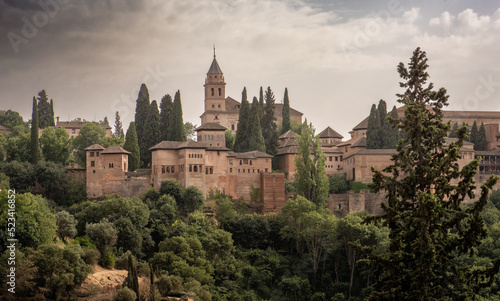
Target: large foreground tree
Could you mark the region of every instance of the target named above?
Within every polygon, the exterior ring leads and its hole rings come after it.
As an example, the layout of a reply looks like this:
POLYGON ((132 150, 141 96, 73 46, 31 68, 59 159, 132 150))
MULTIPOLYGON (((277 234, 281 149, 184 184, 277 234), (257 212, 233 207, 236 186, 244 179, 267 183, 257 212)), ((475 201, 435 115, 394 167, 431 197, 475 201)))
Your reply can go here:
POLYGON ((466 136, 466 128, 462 127, 458 132, 458 141, 445 146, 445 139, 450 129, 450 123, 444 125, 442 108, 447 105, 448 96, 445 89, 433 90, 433 84, 426 84, 428 78, 426 53, 417 48, 414 52, 407 69, 401 62, 397 69, 403 81, 399 85, 406 90, 401 94, 397 94, 400 103, 405 106, 404 119, 391 121, 407 134, 398 144, 396 153, 392 159, 393 163, 381 171, 374 171, 373 186, 375 191, 385 191, 386 201, 381 215, 368 219, 381 221, 390 228, 390 252, 378 255, 370 248, 363 249, 369 256, 367 262, 374 268, 376 279, 373 292, 368 300, 471 300, 482 288, 490 285, 499 268, 500 263, 497 259, 489 270, 473 268, 469 261, 463 260, 459 264, 456 259, 460 256, 473 257, 477 246, 487 234, 481 212, 487 203, 488 192, 498 179, 492 177, 482 185, 479 198, 470 205, 462 204, 466 198, 476 199, 474 177, 479 163, 476 159, 464 167, 455 164, 460 157, 460 149, 466 136))

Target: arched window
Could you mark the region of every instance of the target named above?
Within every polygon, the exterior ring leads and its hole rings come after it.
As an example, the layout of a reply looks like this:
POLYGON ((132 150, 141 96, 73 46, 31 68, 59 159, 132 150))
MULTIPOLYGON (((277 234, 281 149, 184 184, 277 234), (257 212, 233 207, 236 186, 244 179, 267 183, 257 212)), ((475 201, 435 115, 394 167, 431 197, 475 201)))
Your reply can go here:
POLYGON ((197 172, 198 170, 198 169, 197 165, 194 165, 193 172, 197 172))
POLYGON ((220 97, 221 95, 221 88, 218 88, 218 91, 220 97))
POLYGON ((211 96, 214 96, 214 88, 211 88, 211 96))

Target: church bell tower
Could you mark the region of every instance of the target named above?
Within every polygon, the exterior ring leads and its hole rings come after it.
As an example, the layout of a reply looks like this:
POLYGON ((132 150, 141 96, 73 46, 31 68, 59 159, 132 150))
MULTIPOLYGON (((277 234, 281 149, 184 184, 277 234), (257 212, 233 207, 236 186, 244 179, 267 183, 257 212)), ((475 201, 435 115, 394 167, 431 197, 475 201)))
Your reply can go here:
POLYGON ((225 111, 225 85, 223 73, 216 59, 215 50, 215 45, 214 47, 214 56, 213 60, 206 77, 205 82, 205 111, 225 111))

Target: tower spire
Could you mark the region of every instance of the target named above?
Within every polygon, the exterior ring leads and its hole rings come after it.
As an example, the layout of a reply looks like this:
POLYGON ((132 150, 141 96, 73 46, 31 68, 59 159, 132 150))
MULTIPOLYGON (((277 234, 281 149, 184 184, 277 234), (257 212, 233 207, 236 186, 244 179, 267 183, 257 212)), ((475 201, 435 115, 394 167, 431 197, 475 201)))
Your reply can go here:
POLYGON ((213 44, 214 58, 215 59, 216 58, 215 49, 215 44, 213 44))

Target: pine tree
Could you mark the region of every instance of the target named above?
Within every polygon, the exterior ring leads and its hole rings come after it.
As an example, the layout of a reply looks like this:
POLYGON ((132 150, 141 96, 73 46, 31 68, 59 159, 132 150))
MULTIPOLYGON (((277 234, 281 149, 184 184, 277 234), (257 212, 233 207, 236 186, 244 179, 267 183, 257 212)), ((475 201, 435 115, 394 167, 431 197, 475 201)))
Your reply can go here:
POLYGON ((403 81, 399 86, 407 90, 402 94, 397 94, 400 103, 404 105, 406 115, 399 122, 399 127, 407 132, 405 139, 399 142, 397 149, 398 153, 392 157, 393 163, 381 171, 374 171, 372 188, 377 192, 381 191, 386 193, 386 203, 382 204, 383 212, 380 216, 369 217, 368 221, 379 220, 389 227, 390 244, 388 253, 376 253, 373 247, 357 248, 368 255, 367 264, 373 268, 375 281, 374 290, 367 300, 459 300, 472 299, 481 287, 491 286, 491 281, 499 269, 500 262, 496 261, 492 268, 478 269, 470 265, 471 260, 461 259, 459 265, 455 259, 460 256, 469 257, 474 256, 474 250, 487 235, 481 213, 488 201, 488 192, 496 182, 496 177, 491 177, 482 187, 479 199, 473 205, 465 206, 462 203, 467 196, 474 197, 474 178, 479 162, 475 160, 460 169, 456 168, 465 135, 465 127, 458 131, 458 141, 445 146, 445 140, 451 126, 442 122, 443 116, 442 107, 447 105, 448 94, 444 88, 435 91, 432 84, 425 86, 428 78, 426 53, 417 48, 414 52, 408 69, 401 62, 397 69, 403 81))
POLYGON ((474 121, 470 132, 470 136, 469 141, 474 144, 474 148, 476 148, 476 146, 478 143, 478 129, 476 121, 474 121))
POLYGON ((458 132, 459 126, 458 128, 458 123, 455 123, 452 128, 449 135, 450 138, 458 138, 458 132))
POLYGON ((245 86, 242 92, 242 97, 241 106, 239 112, 239 116, 237 128, 236 136, 234 144, 234 152, 243 152, 248 151, 249 146, 248 135, 248 122, 250 111, 250 106, 247 99, 247 91, 245 86))
POLYGON ((143 141, 144 145, 144 149, 145 150, 141 149, 142 160, 147 167, 151 162, 151 153, 148 149, 160 142, 160 117, 158 108, 156 100, 153 100, 150 105, 148 115, 146 121, 144 125, 143 141))
MULTIPOLYGON (((278 149, 279 142, 278 141, 279 136, 277 131, 276 118, 274 113, 275 109, 275 98, 273 93, 270 87, 268 87, 265 93, 265 105, 263 117, 263 125, 262 129, 265 143, 266 152, 274 157, 276 156, 278 149)), ((273 159, 273 168, 276 168, 276 163, 273 159)))
POLYGON ((319 140, 319 136, 315 136, 315 131, 313 127, 305 122, 304 123, 302 131, 298 141, 298 149, 299 151, 295 158, 296 173, 294 182, 298 193, 314 203, 319 207, 323 207, 328 198, 329 182, 325 170, 325 164, 326 158, 321 148, 319 140))
POLYGON ((485 130, 484 123, 481 123, 481 125, 478 132, 477 139, 477 148, 475 144, 475 146, 474 149, 480 151, 485 151, 488 149, 488 145, 485 130))
POLYGON ((258 151, 265 152, 265 143, 260 125, 260 105, 256 97, 254 97, 249 116, 248 121, 248 131, 247 129, 249 145, 248 150, 251 151, 257 150, 258 151))
POLYGON ((139 168, 140 162, 140 151, 138 141, 138 139, 134 122, 130 122, 130 124, 127 131, 125 141, 123 148, 131 153, 129 156, 129 171, 133 171, 139 168))
POLYGON ((30 163, 35 164, 41 159, 39 141, 38 137, 39 127, 38 128, 39 121, 38 114, 37 101, 34 96, 33 99, 32 117, 31 126, 31 134, 30 151, 31 155, 30 158, 30 163))
POLYGON ((136 102, 135 124, 138 140, 141 156, 141 165, 145 167, 145 162, 144 160, 148 161, 146 157, 147 151, 147 147, 144 140, 144 126, 147 119, 148 114, 150 105, 149 94, 148 90, 145 84, 142 84, 140 88, 136 102))
POLYGON ((180 92, 179 90, 175 93, 172 112, 172 117, 170 127, 168 141, 186 141, 186 135, 184 127, 183 116, 182 106, 180 92))
POLYGON ((38 93, 38 106, 37 104, 38 112, 38 123, 39 121, 38 127, 42 129, 47 128, 45 127, 53 126, 55 125, 54 120, 53 103, 51 106, 52 100, 49 102, 47 94, 45 90, 43 90, 38 93))
POLYGON ((373 104, 371 108, 371 109, 368 121, 366 137, 367 141, 367 148, 370 149, 376 149, 380 148, 380 122, 379 120, 380 116, 375 104, 373 104))
POLYGON ((114 127, 115 127, 114 137, 116 137, 122 139, 124 138, 124 133, 121 120, 120 121, 120 116, 118 111, 116 111, 115 116, 115 123, 114 127))
POLYGON ((172 116, 173 108, 173 104, 171 96, 168 94, 164 96, 163 96, 161 100, 160 107, 160 140, 162 141, 166 141, 170 135, 170 128, 172 116))
POLYGON ((284 97, 282 112, 282 134, 286 132, 291 129, 290 118, 290 107, 287 88, 285 88, 285 92, 284 97))

